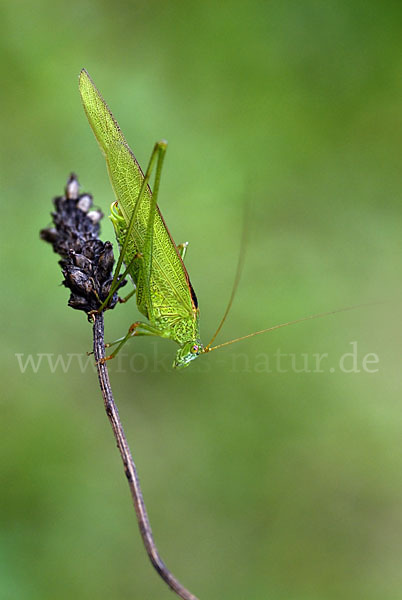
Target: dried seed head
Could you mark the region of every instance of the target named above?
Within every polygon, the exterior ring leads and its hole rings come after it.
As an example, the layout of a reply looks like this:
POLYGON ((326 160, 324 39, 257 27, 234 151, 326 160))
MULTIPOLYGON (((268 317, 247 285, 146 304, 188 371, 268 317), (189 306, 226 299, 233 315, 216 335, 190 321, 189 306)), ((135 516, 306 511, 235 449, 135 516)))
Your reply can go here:
POLYGON ((75 200, 78 198, 80 186, 77 177, 72 173, 69 178, 66 185, 65 190, 66 198, 71 200, 75 200))
POLYGON ((93 224, 97 224, 103 217, 104 216, 102 212, 99 210, 93 210, 87 213, 87 217, 91 220, 93 224))
POLYGON ((81 195, 77 203, 77 208, 78 208, 83 212, 87 214, 92 205, 92 197, 88 194, 83 194, 85 195, 81 195))
MULTIPOLYGON (((80 187, 76 175, 70 174, 65 190, 65 195, 54 199, 55 210, 52 214, 53 226, 41 231, 40 238, 52 244, 54 251, 62 257, 59 263, 62 269, 64 277, 63 284, 70 289, 71 293, 68 304, 73 308, 84 311, 88 313, 99 308, 108 295, 111 287, 114 260, 112 245, 109 241, 104 243, 99 239, 99 223, 103 215, 101 211, 96 209, 89 211, 92 205, 92 197, 87 194, 78 195, 80 187)), ((117 304, 118 296, 115 292, 107 308, 112 308, 117 304)), ((119 287, 125 285, 126 281, 122 281, 119 287)))

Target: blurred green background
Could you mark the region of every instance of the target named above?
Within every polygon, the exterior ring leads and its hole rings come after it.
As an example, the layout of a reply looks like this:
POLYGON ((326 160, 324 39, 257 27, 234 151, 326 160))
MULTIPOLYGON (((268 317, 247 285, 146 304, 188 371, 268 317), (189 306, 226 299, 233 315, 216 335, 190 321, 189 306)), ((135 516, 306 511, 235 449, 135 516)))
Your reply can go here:
MULTIPOLYGON (((182 373, 169 370, 177 347, 163 340, 140 339, 127 346, 122 361, 110 364, 113 388, 138 467, 157 543, 170 569, 201 599, 306 600, 402 598, 402 513, 401 322, 397 299, 401 297, 402 4, 390 1, 274 2, 86 1, 61 2, 1 2, 1 68, 3 313, 0 484, 0 595, 2 599, 172 599, 172 594, 150 567, 140 541, 124 473, 104 411, 93 366, 83 353, 91 347, 91 330, 83 315, 68 308, 56 255, 39 238, 39 230, 50 222, 51 198, 62 193, 68 174, 73 170, 106 214, 113 198, 104 163, 82 110, 77 87, 79 70, 85 66, 110 105, 140 163, 144 165, 157 138, 170 140, 159 202, 175 241, 191 241, 186 261, 201 307, 201 333, 206 344, 216 327, 229 297, 239 249, 245 199, 250 198, 251 218, 244 273, 232 311, 219 342, 301 316, 380 299, 389 303, 297 325, 255 338, 201 358, 182 373), (59 356, 72 363, 65 369, 52 363, 59 356), (317 373, 315 354, 328 354, 317 373), (379 362, 363 363, 366 354, 376 354, 379 362), (356 350, 357 364, 344 354, 356 350)), ((107 339, 119 337, 138 316, 134 302, 106 315, 107 339)), ((103 239, 113 239, 111 223, 104 219, 103 239)))

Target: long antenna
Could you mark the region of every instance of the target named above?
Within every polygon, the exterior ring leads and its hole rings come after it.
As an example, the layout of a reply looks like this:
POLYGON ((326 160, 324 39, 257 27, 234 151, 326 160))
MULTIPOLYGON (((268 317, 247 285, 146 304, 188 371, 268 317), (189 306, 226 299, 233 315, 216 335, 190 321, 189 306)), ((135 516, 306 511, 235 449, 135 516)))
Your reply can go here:
POLYGON ((339 309, 318 314, 312 315, 288 322, 280 324, 255 332, 249 334, 223 343, 210 348, 210 344, 204 348, 203 353, 206 353, 217 349, 240 341, 249 338, 268 332, 291 325, 299 323, 305 321, 319 318, 335 314, 352 310, 363 307, 383 304, 386 302, 373 302, 367 303, 346 307, 339 309))
POLYGON ((211 346, 218 335, 229 313, 239 284, 244 264, 246 243, 247 239, 248 225, 249 205, 246 200, 244 207, 244 212, 242 234, 236 272, 231 293, 225 312, 214 334, 208 344, 204 348, 204 352, 208 352, 212 349, 211 346))

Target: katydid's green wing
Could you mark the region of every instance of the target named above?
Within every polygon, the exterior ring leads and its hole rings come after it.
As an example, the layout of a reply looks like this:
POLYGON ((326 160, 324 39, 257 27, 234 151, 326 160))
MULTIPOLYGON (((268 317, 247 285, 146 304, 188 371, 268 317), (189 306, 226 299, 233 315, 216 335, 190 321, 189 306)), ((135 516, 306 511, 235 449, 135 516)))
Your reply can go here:
MULTIPOLYGON (((153 233, 152 256, 143 256, 144 261, 152 261, 152 267, 148 293, 144 294, 137 280, 137 303, 140 310, 147 317, 165 320, 183 316, 195 317, 196 309, 196 299, 186 270, 157 206, 153 224, 153 233), (149 303, 144 301, 144 296, 151 297, 151 306, 145 306, 149 303)), ((82 70, 80 75, 79 86, 83 104, 85 111, 96 138, 105 156, 111 181, 117 199, 119 208, 127 226, 137 201, 144 177, 142 171, 111 112, 86 71, 82 70)), ((147 187, 137 211, 133 229, 133 239, 124 261, 127 265, 136 252, 143 253, 146 245, 147 227, 151 205, 151 191, 147 187)))

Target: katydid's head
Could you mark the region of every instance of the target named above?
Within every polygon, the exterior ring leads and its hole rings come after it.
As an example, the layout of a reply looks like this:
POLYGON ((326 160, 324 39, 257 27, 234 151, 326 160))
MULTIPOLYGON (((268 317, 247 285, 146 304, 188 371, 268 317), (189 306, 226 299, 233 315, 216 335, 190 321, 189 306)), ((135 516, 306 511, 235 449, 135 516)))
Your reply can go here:
POLYGON ((192 341, 184 343, 177 352, 173 365, 174 368, 182 368, 187 366, 195 359, 205 351, 201 343, 199 343, 192 341))

